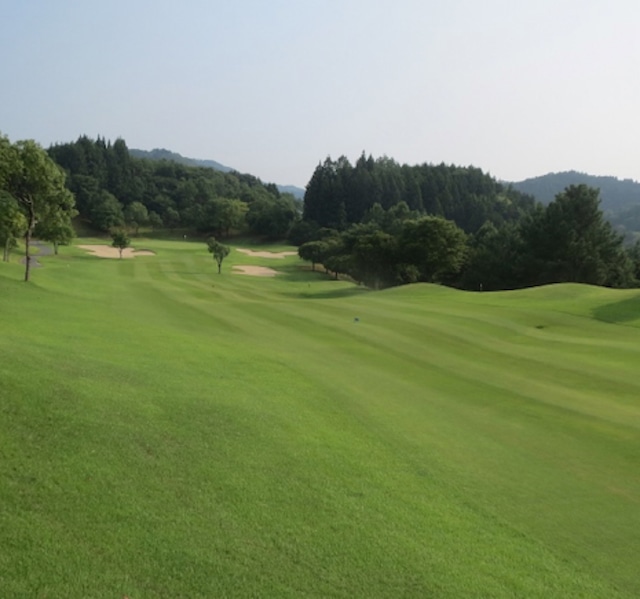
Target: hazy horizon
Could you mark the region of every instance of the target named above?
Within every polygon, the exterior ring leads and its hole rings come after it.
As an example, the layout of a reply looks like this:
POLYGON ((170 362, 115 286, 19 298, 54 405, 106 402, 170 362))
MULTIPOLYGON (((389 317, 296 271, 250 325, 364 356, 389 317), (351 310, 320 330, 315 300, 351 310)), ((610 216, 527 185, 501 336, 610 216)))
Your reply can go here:
POLYGON ((0 7, 0 49, 6 58, 0 67, 4 88, 0 111, 0 131, 14 140, 31 137, 43 145, 73 141, 81 134, 125 139, 129 147, 145 150, 164 148, 190 158, 213 160, 268 181, 305 187, 319 161, 344 155, 354 162, 363 151, 376 157, 385 155, 406 164, 439 163, 473 165, 501 180, 518 181, 552 172, 571 170, 640 181, 640 163, 634 158, 640 125, 635 113, 640 102, 640 44, 635 43, 640 19, 640 3, 624 0, 601 1, 543 0, 522 6, 505 0, 395 1, 332 0, 300 3, 284 0, 262 3, 255 0, 223 1, 187 0, 180 2, 140 0, 96 3, 73 0, 19 2, 12 0, 0 7))

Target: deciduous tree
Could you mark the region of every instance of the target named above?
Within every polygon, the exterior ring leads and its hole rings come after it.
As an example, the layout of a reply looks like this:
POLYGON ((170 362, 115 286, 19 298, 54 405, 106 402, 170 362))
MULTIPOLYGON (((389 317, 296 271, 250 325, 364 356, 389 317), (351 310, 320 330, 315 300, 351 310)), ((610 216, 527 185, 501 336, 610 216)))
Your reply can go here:
POLYGON ((207 239, 207 247, 209 252, 213 255, 213 259, 216 261, 218 268, 218 274, 221 274, 221 265, 225 257, 229 255, 231 249, 227 246, 222 244, 215 239, 215 237, 211 237, 207 239))
POLYGON ((149 220, 149 214, 147 208, 140 201, 134 201, 125 208, 124 213, 125 221, 128 226, 134 229, 134 232, 136 236, 138 235, 140 226, 147 224, 149 220))
POLYGON ((70 213, 58 209, 54 209, 44 218, 38 222, 34 231, 36 236, 40 239, 51 242, 54 247, 54 254, 58 256, 58 251, 59 245, 66 245, 74 238, 74 230, 70 220, 78 214, 73 208, 70 213))
POLYGON ((65 188, 65 174, 38 144, 31 140, 16 142, 9 151, 11 166, 8 174, 4 174, 6 190, 17 202, 26 219, 25 244, 25 281, 29 281, 31 264, 30 245, 36 225, 40 221, 45 227, 50 219, 55 218, 70 224, 75 201, 73 195, 65 188))
POLYGON ((10 252, 17 244, 17 239, 25 233, 27 225, 26 219, 22 213, 17 203, 8 193, 0 191, 0 243, 3 248, 3 261, 9 261, 10 252))
POLYGON ((124 230, 118 230, 113 232, 112 233, 112 247, 118 248, 119 254, 120 259, 122 259, 123 250, 130 246, 130 239, 127 234, 124 230))
POLYGON ((443 279, 460 270, 464 262, 466 251, 466 237, 464 233, 454 222, 437 217, 428 216, 415 220, 406 221, 398 242, 399 252, 399 262, 403 264, 413 264, 420 271, 420 280, 427 282, 443 282, 443 279))

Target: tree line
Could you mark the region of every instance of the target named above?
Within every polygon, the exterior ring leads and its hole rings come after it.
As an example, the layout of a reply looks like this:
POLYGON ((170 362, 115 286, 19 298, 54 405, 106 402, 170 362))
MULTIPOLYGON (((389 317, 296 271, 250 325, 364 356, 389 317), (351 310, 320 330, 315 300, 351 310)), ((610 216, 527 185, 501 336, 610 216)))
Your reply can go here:
POLYGON ((94 140, 82 135, 74 142, 54 145, 48 149, 48 155, 67 172, 67 187, 75 196, 80 217, 97 229, 105 232, 125 226, 136 233, 141 226, 157 228, 185 228, 204 233, 227 235, 232 231, 242 229, 254 234, 270 238, 285 238, 299 214, 295 198, 289 194, 282 194, 274 184, 264 183, 254 176, 235 172, 222 172, 210 168, 189 166, 166 160, 159 161, 137 158, 131 155, 124 140, 119 138, 112 143, 100 137, 94 140))
POLYGON ((72 220, 78 214, 97 229, 112 232, 127 228, 137 233, 140 226, 187 228, 211 235, 223 236, 240 229, 268 238, 287 239, 299 246, 300 256, 326 268, 337 276, 342 274, 375 288, 420 281, 437 282, 468 289, 497 290, 568 281, 619 287, 636 286, 640 277, 640 243, 628 248, 601 214, 598 190, 584 185, 570 185, 546 206, 475 168, 450 165, 401 165, 386 157, 374 159, 363 154, 353 166, 344 157, 319 164, 307 185, 302 213, 294 197, 250 175, 132 157, 123 139, 112 142, 81 136, 76 142, 54 145, 46 151, 31 140, 12 143, 0 134, 0 241, 5 261, 20 237, 25 239, 25 279, 29 279, 31 239, 35 236, 55 244, 68 243, 73 235, 72 220))
POLYGON ((505 222, 516 220, 533 209, 535 204, 534 198, 498 182, 479 168, 440 164, 402 165, 387 157, 375 159, 363 153, 353 166, 344 156, 335 161, 329 158, 317 166, 307 186, 304 201, 304 221, 317 226, 342 230, 352 224, 361 222, 367 212, 377 203, 386 210, 403 201, 411 210, 451 220, 468 233, 476 232, 487 220, 499 225, 505 222))
POLYGON ((387 158, 375 160, 362 155, 353 167, 344 157, 336 161, 328 159, 317 167, 308 185, 304 201, 303 221, 293 231, 302 237, 298 255, 314 264, 321 264, 336 276, 343 274, 371 287, 378 288, 414 282, 436 282, 472 290, 511 289, 557 282, 578 282, 615 287, 637 286, 640 278, 640 243, 629 248, 600 211, 598 190, 585 185, 569 186, 545 207, 531 197, 501 184, 479 169, 440 165, 402 166, 387 158))

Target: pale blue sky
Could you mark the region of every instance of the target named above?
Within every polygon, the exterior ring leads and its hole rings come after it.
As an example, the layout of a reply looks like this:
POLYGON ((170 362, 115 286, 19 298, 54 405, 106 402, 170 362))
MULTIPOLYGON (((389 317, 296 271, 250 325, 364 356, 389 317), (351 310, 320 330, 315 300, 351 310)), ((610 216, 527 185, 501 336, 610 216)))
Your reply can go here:
POLYGON ((387 155, 405 163, 442 162, 477 166, 499 178, 514 180, 567 169, 640 180, 640 0, 181 0, 0 0, 0 131, 14 140, 32 137, 44 145, 75 140, 80 134, 123 137, 129 146, 144 149, 164 147, 190 157, 213 159, 268 181, 305 186, 319 161, 344 154, 354 162, 363 150, 376 156, 387 155))

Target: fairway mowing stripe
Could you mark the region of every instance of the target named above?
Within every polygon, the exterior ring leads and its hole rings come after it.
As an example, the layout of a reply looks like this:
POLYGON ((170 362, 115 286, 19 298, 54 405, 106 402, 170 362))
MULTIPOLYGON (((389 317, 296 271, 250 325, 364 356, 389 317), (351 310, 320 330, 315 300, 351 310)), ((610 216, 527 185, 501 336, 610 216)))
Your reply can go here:
MULTIPOLYGON (((564 315, 526 307, 487 306, 482 295, 426 289, 418 302, 410 289, 340 298, 340 288, 318 283, 325 299, 292 299, 308 285, 211 274, 211 298, 204 277, 161 272, 196 265, 195 252, 173 253, 167 251, 152 262, 100 267, 84 262, 83 286, 50 274, 40 280, 47 294, 16 286, 21 300, 0 311, 0 348, 6 350, 1 374, 12 394, 0 409, 26 428, 18 430, 0 417, 0 451, 5 437, 11 441, 11 459, 0 464, 36 477, 36 485, 19 478, 15 488, 0 484, 1 527, 14 539, 30 539, 31 546, 0 550, 2 588, 8 596, 28 595, 39 583, 48 585, 50 596, 122 595, 125 576, 129 596, 223 596, 240 592, 249 596, 313 596, 563 597, 637 597, 637 500, 639 496, 637 414, 627 412, 617 426, 619 397, 608 398, 602 381, 612 381, 612 389, 639 389, 632 369, 637 350, 614 349, 621 367, 593 375, 589 366, 598 354, 565 339, 600 335, 605 344, 614 342, 612 330, 571 316, 559 342, 546 343, 552 329, 536 330, 535 324, 564 323, 564 315), (585 364, 583 388, 600 416, 576 415, 564 405, 580 404, 574 374, 585 364), (69 566, 79 571, 78 583, 59 579, 69 566)), ((640 337, 628 328, 616 337, 628 345, 640 337)))

